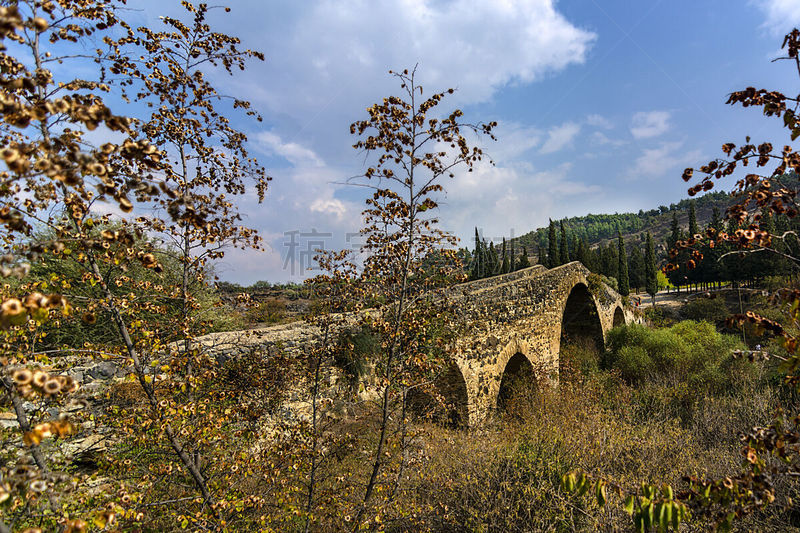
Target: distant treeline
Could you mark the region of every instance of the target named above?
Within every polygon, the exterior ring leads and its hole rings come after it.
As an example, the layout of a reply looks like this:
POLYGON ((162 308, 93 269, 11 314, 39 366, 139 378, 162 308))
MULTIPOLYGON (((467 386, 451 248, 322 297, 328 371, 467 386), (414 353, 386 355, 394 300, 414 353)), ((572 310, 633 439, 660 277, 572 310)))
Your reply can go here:
MULTIPOLYGON (((563 224, 570 238, 574 235, 580 240, 584 240, 590 245, 617 237, 618 232, 627 238, 632 234, 650 232, 656 240, 660 240, 673 214, 686 214, 692 202, 700 212, 709 214, 714 207, 724 211, 732 202, 731 195, 723 192, 712 192, 696 199, 686 199, 668 206, 664 205, 647 211, 641 210, 637 213, 607 214, 591 214, 584 216, 567 218, 555 221, 563 224)), ((544 250, 548 245, 548 228, 540 228, 521 236, 517 239, 520 244, 533 249, 538 248, 544 250)))

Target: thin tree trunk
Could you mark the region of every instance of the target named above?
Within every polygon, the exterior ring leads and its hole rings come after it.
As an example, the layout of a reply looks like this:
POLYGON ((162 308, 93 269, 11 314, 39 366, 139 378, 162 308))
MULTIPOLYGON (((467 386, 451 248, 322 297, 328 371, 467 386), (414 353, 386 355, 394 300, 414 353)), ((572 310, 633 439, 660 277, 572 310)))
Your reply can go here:
POLYGON ((319 354, 315 362, 313 387, 312 396, 312 429, 311 466, 306 504, 306 519, 304 528, 304 532, 308 533, 310 529, 316 484, 316 476, 319 465, 317 458, 317 451, 319 443, 318 434, 318 404, 320 377, 324 351, 327 346, 329 335, 330 324, 326 323, 326 325, 319 354))
MULTIPOLYGON (((3 384, 10 396, 15 413, 17 421, 23 434, 31 431, 30 424, 21 399, 16 393, 14 389, 14 385, 6 379, 3 379, 3 384)), ((29 448, 35 463, 43 473, 49 473, 49 468, 47 462, 44 457, 38 444, 32 444, 29 448)))
MULTIPOLYGON (((176 434, 158 406, 158 402, 151 384, 147 382, 143 365, 130 336, 123 318, 117 307, 113 303, 113 296, 101 274, 93 253, 89 250, 87 254, 93 274, 98 279, 108 303, 108 307, 124 343, 127 352, 133 362, 137 377, 146 395, 153 414, 163 423, 163 427, 171 446, 189 472, 195 483, 200 490, 206 504, 210 506, 214 503, 207 485, 206 481, 192 459, 186 452, 184 447, 179 441, 176 434)), ((212 509, 216 516, 216 511, 212 509)))

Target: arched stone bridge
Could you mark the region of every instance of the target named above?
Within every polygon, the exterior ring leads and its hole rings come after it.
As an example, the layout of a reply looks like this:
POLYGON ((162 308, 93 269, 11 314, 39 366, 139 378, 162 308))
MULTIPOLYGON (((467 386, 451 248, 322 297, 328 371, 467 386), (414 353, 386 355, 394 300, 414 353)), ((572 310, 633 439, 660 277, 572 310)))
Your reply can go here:
POLYGON ((624 306, 620 295, 602 282, 590 282, 590 272, 578 261, 548 270, 540 265, 509 274, 458 285, 447 291, 456 302, 457 313, 467 325, 467 334, 460 337, 452 351, 452 365, 436 383, 442 395, 451 401, 452 409, 450 416, 473 425, 483 420, 502 403, 514 379, 529 376, 554 382, 558 381, 560 354, 567 344, 594 345, 602 349, 607 332, 615 326, 640 320, 631 309, 624 306))
MULTIPOLYGON (((472 426, 480 423, 504 401, 514 379, 534 379, 558 382, 560 354, 567 344, 593 344, 602 348, 606 334, 613 326, 639 320, 622 302, 620 295, 602 282, 591 282, 590 273, 579 261, 551 269, 538 265, 512 273, 449 287, 445 293, 464 331, 452 347, 450 365, 429 388, 437 391, 448 403, 448 418, 452 421, 472 426)), ((276 345, 285 350, 298 353, 317 338, 318 332, 312 327, 302 322, 243 332, 211 334, 198 340, 216 354, 234 355, 254 348, 267 349, 276 345)), ((421 393, 415 401, 424 402, 427 393, 421 393)))

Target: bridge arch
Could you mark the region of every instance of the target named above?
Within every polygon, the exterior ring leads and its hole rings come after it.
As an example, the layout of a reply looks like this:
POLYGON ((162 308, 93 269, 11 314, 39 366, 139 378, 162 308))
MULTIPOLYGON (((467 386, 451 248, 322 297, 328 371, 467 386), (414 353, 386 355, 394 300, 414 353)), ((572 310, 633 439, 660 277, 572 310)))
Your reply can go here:
POLYGON ((497 395, 496 406, 498 411, 504 411, 508 408, 515 398, 519 398, 521 394, 533 390, 538 387, 537 377, 533 366, 527 357, 520 352, 516 352, 508 361, 503 370, 497 395))
POLYGON ((615 309, 613 317, 612 327, 617 327, 626 324, 624 313, 621 307, 617 306, 615 309))
POLYGON ((604 332, 598 307, 592 294, 584 282, 580 281, 573 286, 566 299, 562 310, 558 360, 559 364, 559 374, 565 369, 565 350, 574 347, 584 350, 596 350, 598 353, 604 349, 604 332))
POLYGON ((409 390, 406 397, 406 404, 410 415, 415 418, 425 419, 451 427, 460 427, 469 425, 468 394, 466 381, 461 370, 454 361, 449 361, 438 375, 431 381, 420 386, 409 390))

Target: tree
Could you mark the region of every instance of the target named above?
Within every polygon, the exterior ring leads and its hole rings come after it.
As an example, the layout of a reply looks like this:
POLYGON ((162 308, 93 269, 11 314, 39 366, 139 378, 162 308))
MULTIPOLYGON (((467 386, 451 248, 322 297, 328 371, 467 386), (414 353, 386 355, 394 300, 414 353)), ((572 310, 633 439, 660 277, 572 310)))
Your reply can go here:
MULTIPOLYGON (((268 180, 264 168, 247 152, 247 135, 231 126, 230 113, 239 110, 260 121, 249 102, 220 93, 209 81, 215 67, 230 76, 245 69, 249 59, 264 60, 263 54, 239 47, 239 39, 213 30, 207 19, 211 8, 204 4, 183 3, 183 8, 190 22, 170 17, 162 17, 164 29, 160 31, 142 27, 135 30, 128 26, 126 36, 110 43, 115 59, 110 69, 113 74, 126 77, 123 87, 123 98, 136 100, 154 111, 140 126, 142 132, 166 155, 161 160, 160 172, 163 186, 178 192, 185 203, 184 216, 173 224, 169 223, 169 211, 176 207, 167 197, 157 200, 161 210, 159 216, 138 219, 148 231, 161 231, 182 267, 173 304, 179 306, 180 314, 164 343, 180 340, 181 354, 172 361, 176 382, 184 383, 188 391, 182 398, 172 398, 175 404, 191 410, 197 398, 195 391, 200 387, 200 377, 195 374, 198 364, 191 338, 205 330, 204 313, 197 302, 197 295, 208 282, 208 261, 224 258, 226 246, 259 249, 260 238, 255 231, 242 225, 235 198, 246 193, 250 184, 254 185, 259 202, 263 200, 268 180)), ((202 438, 198 437, 181 445, 196 458, 216 437, 202 438)))
POLYGON ((696 209, 696 204, 694 200, 691 200, 689 206, 689 212, 688 216, 689 224, 689 235, 692 236, 699 234, 700 230, 697 222, 696 209))
POLYGON ((670 226, 670 232, 667 240, 667 244, 670 249, 674 247, 677 242, 682 238, 682 233, 677 216, 677 212, 673 212, 673 215, 670 226))
POLYGON ((473 258, 473 267, 471 273, 470 279, 475 280, 480 279, 484 277, 485 263, 485 255, 480 236, 477 227, 475 227, 475 252, 473 258))
POLYGON ((632 249, 629 259, 629 265, 628 270, 629 274, 630 286, 638 292, 641 288, 645 286, 645 261, 639 246, 635 245, 632 249))
POLYGON ((500 268, 500 273, 503 274, 510 272, 510 265, 507 250, 506 240, 503 236, 502 245, 502 252, 501 250, 502 262, 500 268))
MULTIPOLYGON (((496 123, 474 124, 462 122, 463 113, 458 109, 438 119, 436 108, 453 89, 422 98, 422 87, 416 82, 416 69, 393 73, 406 97, 391 96, 368 108, 369 118, 353 123, 349 131, 360 138, 353 147, 378 157, 375 163, 367 169, 363 176, 366 185, 373 188, 373 194, 367 201, 364 251, 367 255, 363 274, 368 290, 391 304, 381 308, 378 315, 370 318, 370 324, 384 342, 376 364, 376 373, 379 377, 378 437, 374 444, 369 474, 364 481, 364 493, 354 517, 353 528, 358 530, 370 506, 388 458, 387 439, 392 435, 392 424, 405 424, 404 411, 392 416, 398 399, 403 410, 411 386, 430 379, 422 375, 427 365, 434 365, 419 343, 427 335, 426 300, 418 297, 429 290, 424 277, 415 276, 421 262, 431 251, 453 243, 454 238, 437 227, 438 218, 426 216, 437 208, 436 195, 443 190, 442 179, 454 176, 454 170, 460 166, 470 171, 484 157, 481 148, 469 146, 463 130, 491 136, 496 123), (449 151, 430 150, 441 143, 450 147, 449 151)), ((402 449, 397 476, 402 475, 407 450, 402 449)), ((431 316, 438 316, 440 305, 432 305, 431 316)), ((401 436, 400 447, 404 448, 406 441, 401 436)))
MULTIPOLYGON (((101 68, 94 71, 81 63, 82 79, 64 77, 63 62, 86 60, 90 40, 103 36, 110 42, 111 29, 128 28, 112 5, 65 2, 19 2, 0 8, 3 22, 0 39, 16 41, 17 58, 4 47, 0 53, 5 75, 0 86, 3 93, 2 154, 9 171, 2 174, 3 223, 7 270, 24 278, 31 264, 56 255, 67 258, 83 275, 71 280, 66 272, 55 273, 49 283, 65 288, 74 283, 95 287, 88 298, 71 303, 61 296, 46 296, 37 291, 14 295, 4 291, 1 321, 4 329, 29 319, 43 326, 59 313, 73 308, 88 325, 96 323, 99 315, 112 325, 118 338, 115 348, 132 362, 135 377, 145 397, 149 422, 155 421, 175 457, 206 505, 213 503, 206 478, 184 448, 184 442, 154 391, 154 374, 146 367, 146 353, 154 346, 147 339, 155 330, 136 320, 137 313, 147 310, 153 315, 165 309, 164 291, 148 290, 145 300, 115 293, 115 286, 128 286, 132 295, 150 286, 130 280, 123 271, 137 265, 159 275, 163 269, 149 241, 142 238, 142 228, 129 216, 136 203, 160 203, 166 208, 169 224, 202 226, 208 222, 194 200, 164 182, 159 173, 169 172, 162 152, 141 135, 130 119, 113 113, 101 96, 110 90, 101 68), (106 221, 91 210, 100 202, 107 202, 124 213, 114 229, 101 227, 106 221), (93 147, 85 134, 102 126, 121 140, 93 147)), ((44 391, 31 388, 27 375, 41 361, 31 350, 24 358, 14 358, 4 372, 17 377, 2 381, 17 415, 27 449, 39 469, 43 483, 59 486, 38 446, 43 438, 68 435, 75 429, 67 419, 55 418, 32 426, 17 406, 21 398, 32 398, 44 391)), ((120 52, 112 46, 111 52, 98 51, 94 61, 112 69, 123 60, 120 52)), ((14 475, 2 473, 6 487, 27 488, 16 484, 14 475)), ((14 287, 25 292, 45 285, 34 281, 14 287)), ((78 527, 72 518, 63 517, 64 528, 78 527)), ((93 339, 85 339, 89 354, 94 350, 93 339)), ((16 342, 21 337, 12 331, 7 339, 16 342)), ((37 512, 33 506, 22 512, 37 512)))
POLYGON ((527 248, 523 246, 523 250, 522 255, 519 262, 517 266, 517 270, 519 270, 530 267, 531 266, 527 252, 527 248))
POLYGON ((548 268, 553 268, 561 264, 560 261, 559 251, 557 237, 555 224, 551 218, 548 233, 548 250, 547 261, 542 263, 548 268))
POLYGON ((630 291, 629 288, 628 263, 624 241, 621 233, 618 233, 618 292, 623 296, 628 296, 630 291))
POLYGON ((645 291, 651 296, 653 301, 653 305, 655 305, 655 297, 658 291, 658 281, 654 246, 652 236, 648 231, 646 239, 645 264, 645 291))
MULTIPOLYGON (((501 265, 498 254, 493 242, 491 242, 488 247, 487 258, 488 256, 487 262, 486 277, 496 276, 500 271, 501 265)), ((486 246, 484 241, 484 247, 486 246)))
POLYGON ((559 264, 561 265, 566 264, 570 262, 570 252, 566 232, 563 221, 561 221, 560 226, 560 243, 559 264))

